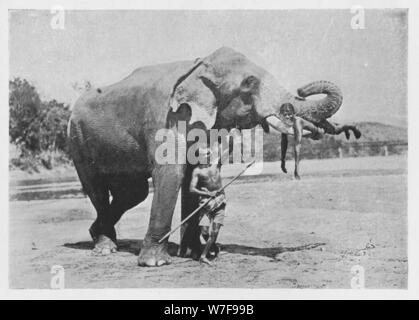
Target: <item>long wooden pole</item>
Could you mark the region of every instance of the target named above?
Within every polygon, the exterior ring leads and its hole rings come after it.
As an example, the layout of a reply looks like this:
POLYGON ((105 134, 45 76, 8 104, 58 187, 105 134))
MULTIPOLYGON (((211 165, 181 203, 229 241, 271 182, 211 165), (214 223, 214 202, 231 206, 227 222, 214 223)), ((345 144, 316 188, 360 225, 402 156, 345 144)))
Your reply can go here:
MULTIPOLYGON (((198 212, 214 198, 216 196, 212 196, 207 199, 207 200, 184 219, 181 221, 179 225, 169 232, 159 240, 159 244, 167 238, 177 230, 187 221, 194 215, 198 212)), ((224 191, 223 190, 237 179, 251 166, 255 163, 255 160, 254 160, 248 164, 241 172, 220 189, 219 188, 218 192, 224 191)))

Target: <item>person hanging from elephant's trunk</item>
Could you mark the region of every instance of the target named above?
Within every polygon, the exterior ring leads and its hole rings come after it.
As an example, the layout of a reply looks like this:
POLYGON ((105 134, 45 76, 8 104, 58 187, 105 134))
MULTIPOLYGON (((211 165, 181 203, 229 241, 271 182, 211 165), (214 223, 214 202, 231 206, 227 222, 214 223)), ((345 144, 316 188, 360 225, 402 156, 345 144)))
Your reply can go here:
MULTIPOLYGON (((302 137, 308 137, 314 140, 321 139, 324 135, 324 130, 321 128, 314 125, 310 122, 302 118, 295 115, 295 111, 294 106, 290 103, 284 103, 280 108, 280 113, 285 119, 285 121, 288 121, 292 124, 294 132, 294 148, 295 166, 294 175, 296 179, 300 180, 299 169, 300 155, 301 143, 302 137), (310 131, 310 133, 303 134, 304 129, 310 131)), ((282 133, 281 136, 281 168, 286 174, 285 160, 288 142, 288 138, 286 134, 282 133)))
POLYGON ((354 125, 342 125, 330 122, 327 119, 337 112, 342 103, 343 98, 340 89, 334 84, 328 81, 315 81, 297 90, 298 96, 293 96, 286 92, 280 94, 282 103, 279 108, 279 112, 265 119, 269 125, 281 133, 281 168, 284 173, 288 173, 285 164, 285 160, 288 144, 288 136, 294 136, 294 146, 295 166, 294 175, 296 179, 300 179, 299 168, 301 141, 302 137, 318 140, 322 138, 325 133, 335 135, 344 132, 347 139, 350 139, 350 131, 352 131, 356 139, 360 139, 361 133, 354 125), (326 94, 324 98, 316 100, 306 99, 310 95, 326 94))

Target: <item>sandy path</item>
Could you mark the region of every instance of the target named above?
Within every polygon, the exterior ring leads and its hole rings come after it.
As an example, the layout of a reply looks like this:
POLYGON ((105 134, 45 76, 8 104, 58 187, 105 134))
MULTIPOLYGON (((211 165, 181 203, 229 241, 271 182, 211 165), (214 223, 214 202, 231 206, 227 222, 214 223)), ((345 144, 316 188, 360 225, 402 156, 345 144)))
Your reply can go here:
MULTIPOLYGON (((362 158, 346 160, 326 160, 321 167, 315 162, 303 162, 303 180, 295 181, 284 175, 265 176, 261 179, 247 180, 233 185, 227 189, 228 204, 226 224, 221 231, 219 241, 222 246, 222 251, 217 261, 210 267, 191 260, 174 257, 172 265, 159 268, 141 268, 136 266, 136 255, 147 227, 151 197, 125 215, 117 226, 120 243, 120 252, 107 257, 96 257, 89 254, 92 244, 88 236, 87 230, 94 218, 94 212, 89 200, 85 198, 31 201, 11 201, 10 206, 10 286, 14 288, 49 288, 51 276, 50 271, 52 265, 62 265, 65 269, 66 288, 140 287, 216 287, 295 288, 349 288, 352 275, 350 271, 353 265, 362 265, 365 270, 366 288, 405 288, 407 284, 407 189, 406 160, 403 156, 383 158, 362 158)), ((179 239, 177 232, 171 239, 173 252, 179 239)), ((179 223, 180 210, 177 206, 173 223, 179 223)))

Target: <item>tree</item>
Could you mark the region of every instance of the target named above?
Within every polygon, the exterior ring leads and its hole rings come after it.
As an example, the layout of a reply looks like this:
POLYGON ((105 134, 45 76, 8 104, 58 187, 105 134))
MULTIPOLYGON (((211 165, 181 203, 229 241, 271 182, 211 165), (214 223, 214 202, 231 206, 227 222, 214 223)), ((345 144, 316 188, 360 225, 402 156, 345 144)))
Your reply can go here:
POLYGON ((36 153, 47 150, 65 150, 66 142, 66 133, 67 123, 70 116, 69 106, 54 100, 43 102, 35 88, 25 79, 16 78, 9 82, 9 111, 10 115, 9 126, 9 131, 10 141, 19 146, 21 150, 36 153))
POLYGON ((41 125, 39 117, 41 108, 41 100, 37 91, 28 81, 17 78, 9 82, 9 112, 10 116, 9 125, 9 132, 10 140, 19 146, 32 151, 40 151, 40 131, 41 125))
POLYGON ((51 100, 43 105, 43 109, 45 110, 45 115, 43 119, 41 134, 42 138, 41 144, 41 148, 45 150, 48 149, 56 150, 57 149, 61 150, 65 150, 66 144, 66 133, 68 120, 70 115, 70 111, 68 106, 58 102, 55 100, 51 100))

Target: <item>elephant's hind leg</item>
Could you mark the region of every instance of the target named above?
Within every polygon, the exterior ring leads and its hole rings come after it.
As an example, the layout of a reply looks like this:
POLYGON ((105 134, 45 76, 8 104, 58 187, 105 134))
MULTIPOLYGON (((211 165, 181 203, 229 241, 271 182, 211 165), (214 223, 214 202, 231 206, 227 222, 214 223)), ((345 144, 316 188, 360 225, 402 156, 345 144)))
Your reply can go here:
POLYGON ((103 176, 84 175, 89 177, 84 179, 83 180, 83 187, 91 201, 97 213, 97 217, 89 229, 90 234, 94 242, 95 246, 92 252, 97 255, 106 255, 116 251, 117 248, 116 243, 116 236, 113 228, 108 228, 107 220, 110 212, 109 193, 109 189, 103 176))
MULTIPOLYGON (((116 177, 106 177, 107 184, 110 188, 107 191, 108 202, 109 200, 109 191, 112 197, 112 201, 106 208, 106 210, 99 211, 100 206, 94 205, 98 213, 98 217, 89 230, 95 243, 94 253, 100 255, 106 255, 117 251, 117 238, 115 229, 115 225, 120 219, 125 212, 144 200, 148 194, 148 184, 147 179, 143 177, 139 178, 125 175, 119 175, 116 177)), ((92 200, 91 196, 92 203, 104 203, 103 199, 101 199, 95 194, 92 200)))
POLYGON ((83 123, 70 121, 69 126, 69 145, 75 167, 84 191, 91 201, 97 213, 97 217, 89 229, 90 234, 95 244, 94 253, 99 254, 107 254, 116 251, 115 234, 113 231, 104 232, 105 219, 109 211, 110 204, 109 201, 109 188, 105 176, 99 173, 95 163, 89 155, 89 148, 86 143, 87 140, 85 135, 83 123))
POLYGON ((352 125, 341 125, 336 123, 332 123, 326 120, 319 125, 319 126, 325 129, 325 133, 335 135, 337 135, 343 132, 344 132, 347 139, 351 138, 350 137, 350 131, 352 131, 356 139, 358 139, 361 137, 361 133, 357 127, 352 125))
POLYGON ((149 185, 146 177, 142 176, 125 175, 121 175, 114 179, 110 183, 110 191, 112 196, 112 200, 109 209, 109 214, 106 222, 109 230, 113 230, 115 232, 114 226, 120 219, 125 212, 143 201, 147 198, 149 191, 149 185))

